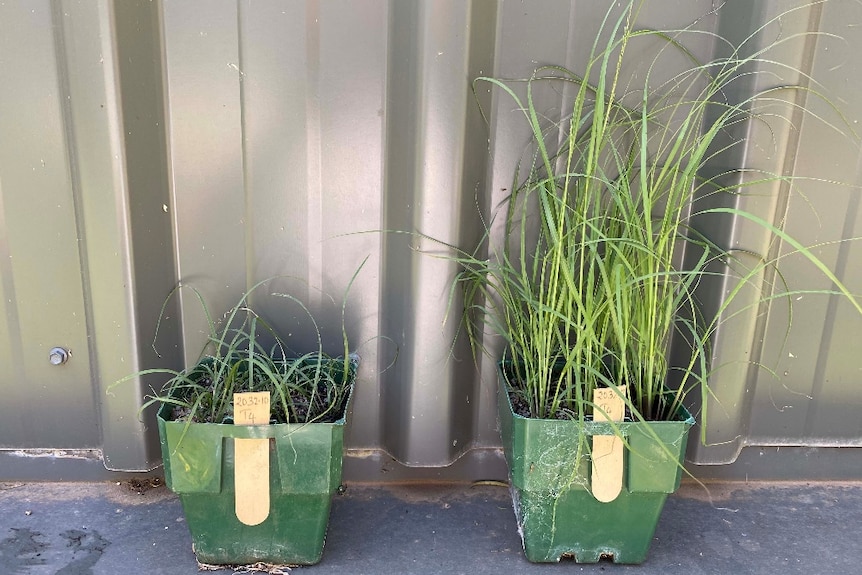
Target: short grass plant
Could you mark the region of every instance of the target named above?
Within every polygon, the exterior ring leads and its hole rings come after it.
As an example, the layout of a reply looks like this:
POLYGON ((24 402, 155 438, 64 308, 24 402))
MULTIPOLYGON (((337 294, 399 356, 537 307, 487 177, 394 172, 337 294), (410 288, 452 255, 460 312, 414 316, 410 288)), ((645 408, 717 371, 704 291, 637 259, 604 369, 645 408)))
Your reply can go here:
MULTIPOLYGON (((800 91, 813 98, 820 95, 809 86, 774 86, 734 102, 737 85, 763 65, 781 66, 769 59, 769 49, 753 49, 754 34, 723 58, 699 64, 684 46, 686 35, 705 34, 690 30, 660 31, 635 29, 640 2, 630 1, 620 13, 609 9, 584 70, 577 72, 558 66, 542 66, 527 80, 476 79, 497 89, 521 111, 533 135, 528 158, 516 170, 510 194, 500 212, 502 237, 498 242, 491 223, 475 251, 457 251, 455 257, 463 267, 455 283, 465 291, 465 326, 475 349, 482 348, 485 329, 504 338, 506 375, 513 394, 529 409, 530 417, 588 419, 595 387, 628 388, 627 411, 631 420, 659 420, 671 417, 689 392, 710 395, 707 366, 709 343, 735 296, 753 282, 766 269, 775 270, 777 262, 762 254, 755 265, 736 265, 732 252, 697 232, 690 222, 703 215, 740 218, 756 224, 812 262, 836 286, 832 292, 847 296, 861 314, 862 308, 834 274, 813 253, 776 226, 751 213, 713 201, 718 195, 743 194, 746 187, 793 178, 783 174, 756 173, 737 178, 746 168, 714 169, 744 141, 732 134, 746 122, 787 121, 766 108, 800 91), (716 264, 735 266, 739 279, 714 317, 703 317, 694 288, 714 270, 716 264), (550 86, 559 93, 574 95, 567 114, 555 120, 544 117, 534 102, 537 88, 550 86), (691 350, 689 363, 675 367, 678 383, 673 392, 667 392, 669 345, 672 337, 682 337, 691 350), (691 65, 666 80, 655 81, 663 61, 671 52, 691 65), (631 44, 651 39, 661 45, 657 56, 641 63, 631 44), (632 85, 631 62, 639 63, 640 87, 632 85)), ((762 292, 762 300, 798 294, 782 288, 780 278, 762 292)))
MULTIPOLYGON (((294 423, 335 422, 344 415, 359 363, 358 356, 350 353, 347 335, 342 326, 343 355, 336 357, 328 355, 323 349, 321 334, 312 314, 300 300, 289 294, 273 293, 269 296, 285 299, 309 317, 316 334, 317 348, 302 354, 294 353, 272 325, 254 311, 248 303, 253 292, 263 289, 272 280, 265 280, 255 285, 219 320, 214 319, 201 293, 192 286, 180 285, 167 298, 173 297, 179 289, 191 290, 204 310, 208 333, 206 344, 195 364, 180 370, 165 368, 146 369, 126 377, 112 385, 118 385, 132 378, 151 375, 165 376, 167 380, 160 391, 147 398, 142 410, 154 404, 173 405, 173 419, 189 422, 233 423, 233 393, 269 391, 271 399, 271 423, 294 423)), ((346 294, 342 306, 342 321, 346 305, 346 294)), ((164 305, 158 325, 164 314, 164 305)))

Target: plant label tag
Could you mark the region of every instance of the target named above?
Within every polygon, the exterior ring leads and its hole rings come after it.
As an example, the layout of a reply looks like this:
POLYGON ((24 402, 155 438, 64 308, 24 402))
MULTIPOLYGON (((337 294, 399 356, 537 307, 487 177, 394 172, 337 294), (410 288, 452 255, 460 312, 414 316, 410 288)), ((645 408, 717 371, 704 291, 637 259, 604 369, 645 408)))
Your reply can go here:
MULTIPOLYGON (((622 438, 617 435, 594 435, 592 443, 592 464, 591 483, 593 496, 600 502, 609 502, 615 500, 622 490, 624 463, 624 446, 622 438)), ((624 420, 626 386, 620 386, 617 391, 611 388, 595 388, 593 397, 594 409, 593 417, 596 422, 608 421, 619 422, 624 420)))
POLYGON ((246 392, 246 393, 234 393, 234 424, 239 425, 264 425, 269 424, 270 418, 270 392, 246 392))
MULTIPOLYGON (((268 517, 270 508, 269 477, 269 438, 234 438, 234 463, 235 515, 241 523, 251 526, 260 524, 268 517)), ((234 425, 269 425, 270 413, 270 392, 234 393, 234 425)))

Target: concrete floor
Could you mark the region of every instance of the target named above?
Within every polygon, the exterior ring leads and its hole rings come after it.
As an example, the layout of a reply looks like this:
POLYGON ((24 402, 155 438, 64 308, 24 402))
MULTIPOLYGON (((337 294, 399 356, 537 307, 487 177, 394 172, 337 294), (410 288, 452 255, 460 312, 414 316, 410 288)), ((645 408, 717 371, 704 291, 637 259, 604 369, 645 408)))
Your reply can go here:
MULTIPOLYGON (((857 532, 862 522, 862 483, 720 483, 705 488, 687 483, 667 501, 647 563, 639 566, 624 566, 603 562, 592 566, 569 563, 534 565, 524 560, 506 487, 453 484, 392 485, 350 485, 334 501, 323 561, 316 566, 291 569, 292 573, 327 574, 419 574, 584 573, 631 572, 646 575, 659 574, 862 574, 862 539, 857 532)), ((199 572, 179 501, 166 488, 127 483, 0 483, 0 575, 26 574, 45 575, 193 574, 199 572)), ((220 569, 214 573, 233 574, 234 569, 220 569)))

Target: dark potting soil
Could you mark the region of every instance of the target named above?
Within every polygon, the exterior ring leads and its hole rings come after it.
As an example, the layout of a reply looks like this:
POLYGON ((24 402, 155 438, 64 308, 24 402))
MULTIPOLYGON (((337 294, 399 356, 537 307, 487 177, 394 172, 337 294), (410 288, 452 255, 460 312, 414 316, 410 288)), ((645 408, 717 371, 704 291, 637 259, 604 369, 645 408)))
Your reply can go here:
MULTIPOLYGON (((303 423, 313 418, 314 422, 327 423, 335 423, 344 416, 344 403, 338 409, 333 409, 321 416, 319 414, 327 410, 324 406, 315 404, 313 413, 309 415, 310 404, 308 398, 300 393, 292 392, 291 397, 295 412, 290 418, 286 418, 280 402, 273 401, 270 424, 295 423, 303 423)), ((233 423, 232 411, 229 411, 224 421, 216 421, 212 419, 210 410, 200 409, 193 416, 190 408, 183 406, 175 406, 171 413, 171 421, 186 421, 190 419, 195 423, 233 423)))
MULTIPOLYGON (((532 414, 528 403, 524 397, 517 393, 509 392, 509 397, 513 411, 515 414, 525 418, 535 418, 532 414)), ((548 413, 538 419, 569 420, 576 416, 574 413, 568 410, 559 410, 553 418, 548 413)))
MULTIPOLYGON (((532 419, 572 420, 577 418, 577 414, 570 410, 566 409, 559 410, 552 418, 547 412, 543 417, 536 417, 532 415, 529 405, 525 398, 520 394, 509 391, 509 397, 513 411, 517 415, 525 418, 532 419)), ((629 408, 625 408, 624 421, 630 421, 633 419, 629 408)), ((592 415, 587 415, 586 420, 592 420, 592 415)))

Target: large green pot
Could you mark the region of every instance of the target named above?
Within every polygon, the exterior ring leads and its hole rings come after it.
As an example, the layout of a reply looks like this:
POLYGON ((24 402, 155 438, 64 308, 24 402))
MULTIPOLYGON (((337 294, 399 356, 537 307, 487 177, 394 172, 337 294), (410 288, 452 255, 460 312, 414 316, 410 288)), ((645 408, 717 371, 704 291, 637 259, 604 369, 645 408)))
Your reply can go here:
POLYGON ((534 562, 557 562, 562 557, 573 557, 578 563, 594 563, 605 557, 619 563, 639 563, 645 561, 656 526, 667 496, 678 488, 688 432, 694 420, 686 410, 680 409, 673 421, 649 422, 623 422, 618 425, 625 439, 623 490, 614 501, 607 503, 598 502, 589 491, 591 463, 586 453, 576 462, 576 450, 582 435, 613 435, 610 424, 589 421, 582 424, 569 420, 528 419, 515 414, 511 405, 502 365, 499 371, 499 414, 505 456, 509 467, 510 483, 518 526, 527 559, 534 562))
POLYGON ((332 496, 341 484, 344 418, 334 423, 280 424, 249 426, 169 421, 172 406, 165 404, 158 413, 158 421, 166 482, 167 486, 179 495, 192 536, 194 552, 200 562, 210 564, 248 564, 258 562, 277 564, 315 564, 321 559, 329 516, 332 496), (253 526, 244 525, 235 517, 234 464, 234 438, 270 438, 270 515, 261 524, 253 526))

